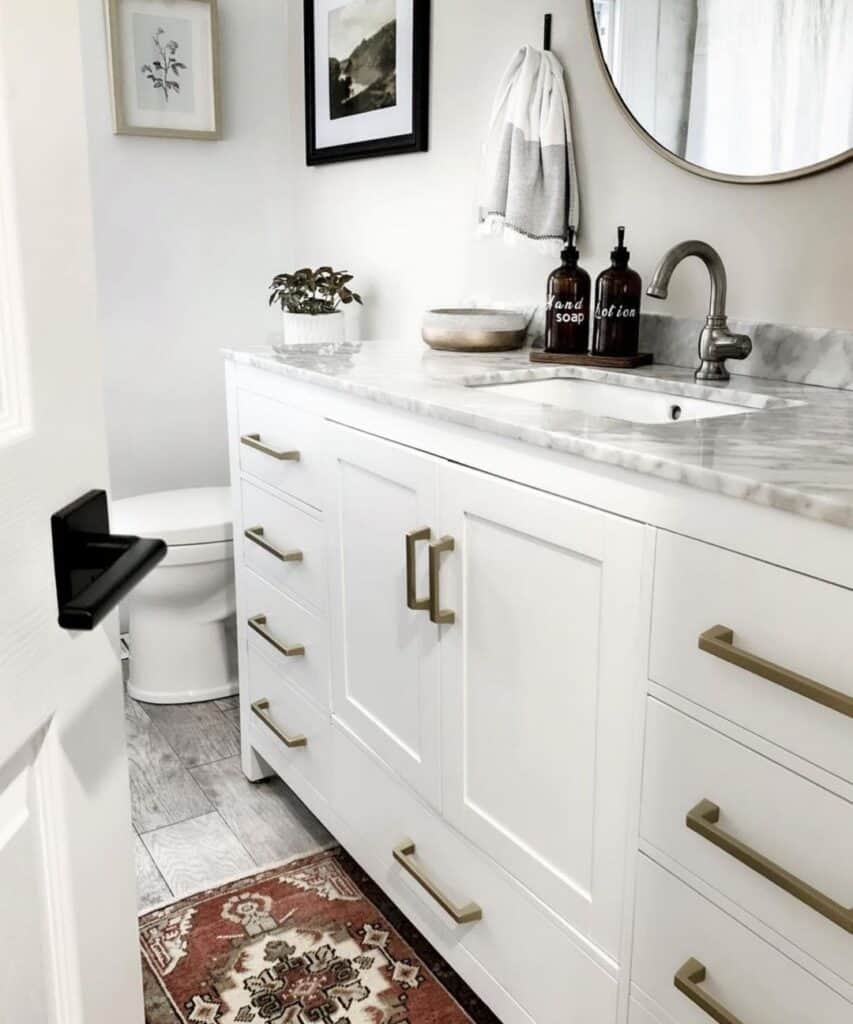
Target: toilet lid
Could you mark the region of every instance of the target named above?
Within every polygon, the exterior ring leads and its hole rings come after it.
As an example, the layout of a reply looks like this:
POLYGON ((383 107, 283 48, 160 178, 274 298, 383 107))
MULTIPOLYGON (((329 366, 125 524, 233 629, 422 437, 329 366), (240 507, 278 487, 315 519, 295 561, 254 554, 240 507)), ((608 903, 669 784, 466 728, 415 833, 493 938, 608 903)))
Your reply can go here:
POLYGON ((110 521, 112 533, 163 539, 169 546, 222 542, 231 539, 233 516, 230 487, 211 487, 160 492, 122 499, 111 504, 110 521))

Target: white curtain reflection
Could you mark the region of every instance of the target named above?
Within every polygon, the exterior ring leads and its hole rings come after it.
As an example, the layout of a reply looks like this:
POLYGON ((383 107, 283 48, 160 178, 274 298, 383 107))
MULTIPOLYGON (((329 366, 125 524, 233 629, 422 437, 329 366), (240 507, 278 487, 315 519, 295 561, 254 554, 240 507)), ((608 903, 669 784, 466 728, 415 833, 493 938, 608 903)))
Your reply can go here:
POLYGON ((686 152, 687 160, 719 171, 748 175, 773 173, 810 165, 846 150, 853 145, 853 90, 850 73, 853 66, 853 0, 699 0, 686 152))

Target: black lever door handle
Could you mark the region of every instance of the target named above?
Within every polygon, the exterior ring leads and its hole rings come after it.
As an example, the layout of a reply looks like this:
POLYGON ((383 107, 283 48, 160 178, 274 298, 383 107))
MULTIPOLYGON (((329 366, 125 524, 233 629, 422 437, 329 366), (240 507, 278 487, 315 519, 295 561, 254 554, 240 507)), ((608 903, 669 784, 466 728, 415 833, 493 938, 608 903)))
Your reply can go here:
POLYGON ((51 519, 55 576, 59 613, 59 626, 69 630, 92 631, 130 591, 162 561, 168 551, 166 543, 162 540, 110 534, 106 491, 94 489, 54 514, 51 519))

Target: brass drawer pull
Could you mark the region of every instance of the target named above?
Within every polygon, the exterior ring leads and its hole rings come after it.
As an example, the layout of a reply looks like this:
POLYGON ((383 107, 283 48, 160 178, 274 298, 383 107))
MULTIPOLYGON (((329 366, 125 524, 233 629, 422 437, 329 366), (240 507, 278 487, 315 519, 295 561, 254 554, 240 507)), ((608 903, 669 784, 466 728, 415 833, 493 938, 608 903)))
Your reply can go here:
POLYGON ((301 456, 299 451, 284 451, 276 449, 262 442, 260 434, 249 434, 241 437, 241 444, 252 449, 260 452, 278 461, 285 461, 296 462, 300 461, 301 456))
POLYGON ((287 563, 302 562, 304 557, 302 552, 297 550, 287 551, 283 551, 271 544, 264 536, 265 532, 264 527, 260 526, 255 526, 244 531, 244 536, 253 543, 279 560, 287 563))
POLYGON ((451 625, 455 623, 456 616, 454 610, 441 610, 440 589, 440 558, 441 554, 455 551, 455 540, 451 537, 447 536, 431 544, 429 550, 429 567, 430 595, 429 602, 430 618, 433 623, 440 625, 451 625))
POLYGON ((718 826, 720 808, 709 800, 702 800, 686 817, 687 827, 728 854, 819 913, 849 933, 853 933, 853 910, 844 907, 727 833, 718 826))
POLYGON ((707 972, 705 966, 695 959, 691 958, 681 968, 674 977, 674 984, 677 989, 710 1017, 719 1024, 744 1024, 741 1020, 729 1011, 699 987, 706 980, 707 972))
POLYGON ((472 902, 463 907, 457 907, 435 884, 412 859, 415 855, 416 847, 414 842, 407 840, 394 849, 393 854, 394 860, 413 878, 417 881, 453 920, 457 924, 462 925, 482 920, 482 910, 477 904, 472 902))
POLYGON ((284 732, 275 722, 269 713, 270 703, 268 699, 263 699, 251 704, 251 711, 290 749, 307 747, 308 742, 306 737, 300 735, 296 736, 291 736, 284 732))
POLYGON ((699 646, 701 650, 806 698, 849 717, 853 717, 853 696, 838 691, 739 648, 734 645, 734 633, 729 627, 718 625, 699 635, 699 646))
POLYGON ((267 627, 267 618, 265 614, 261 614, 248 619, 248 626, 275 649, 286 657, 298 657, 306 655, 306 648, 302 645, 297 645, 289 646, 276 639, 267 627))
POLYGON ((417 543, 431 540, 432 533, 430 528, 427 527, 410 533, 406 535, 406 572, 407 594, 407 606, 410 610, 419 611, 430 610, 430 601, 429 596, 420 600, 417 596, 417 572, 416 549, 417 543))

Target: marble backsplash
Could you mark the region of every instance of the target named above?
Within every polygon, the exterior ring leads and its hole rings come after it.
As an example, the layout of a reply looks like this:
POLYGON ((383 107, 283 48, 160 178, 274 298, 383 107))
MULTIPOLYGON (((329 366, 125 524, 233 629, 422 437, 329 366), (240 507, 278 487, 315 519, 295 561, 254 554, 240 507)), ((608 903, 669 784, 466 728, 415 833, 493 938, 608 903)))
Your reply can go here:
MULTIPOLYGON (((729 323, 731 331, 749 335, 753 341, 753 353, 746 361, 729 361, 730 373, 752 377, 849 390, 853 390, 853 330, 808 328, 742 321, 730 319, 729 323)), ((698 341, 705 319, 680 318, 657 314, 644 313, 641 320, 641 351, 652 351, 658 364, 690 368, 698 366, 698 341)), ((528 336, 533 347, 542 347, 544 343, 545 309, 540 307, 533 311, 528 336)))

